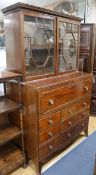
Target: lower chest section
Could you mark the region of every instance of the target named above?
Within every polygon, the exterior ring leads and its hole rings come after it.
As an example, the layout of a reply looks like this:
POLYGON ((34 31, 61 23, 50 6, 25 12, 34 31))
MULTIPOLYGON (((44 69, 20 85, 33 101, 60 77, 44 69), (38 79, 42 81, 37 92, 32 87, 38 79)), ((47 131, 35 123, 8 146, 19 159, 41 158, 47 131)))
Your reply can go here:
POLYGON ((39 160, 41 160, 49 156, 61 148, 65 146, 77 137, 80 133, 80 132, 85 131, 87 135, 88 124, 89 118, 90 100, 90 96, 88 95, 85 96, 71 102, 63 107, 57 111, 47 115, 41 116, 38 122, 38 129, 39 155, 39 160))

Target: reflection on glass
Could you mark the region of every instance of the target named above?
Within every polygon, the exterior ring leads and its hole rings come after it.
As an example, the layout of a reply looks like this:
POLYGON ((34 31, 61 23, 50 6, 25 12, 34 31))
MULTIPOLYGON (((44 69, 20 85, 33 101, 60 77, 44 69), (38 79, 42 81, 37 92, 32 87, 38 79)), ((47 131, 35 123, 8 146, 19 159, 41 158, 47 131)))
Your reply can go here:
POLYGON ((48 74, 53 73, 54 69, 54 61, 53 63, 54 57, 54 42, 53 25, 53 21, 51 20, 38 17, 34 17, 26 16, 24 18, 24 49, 26 70, 26 74, 32 74, 33 76, 38 75, 36 76, 43 74, 48 74))
POLYGON ((78 40, 78 26, 73 24, 69 23, 60 22, 59 25, 59 56, 58 54, 59 60, 59 72, 63 72, 67 70, 75 70, 76 68, 77 52, 78 48, 77 50, 78 40))

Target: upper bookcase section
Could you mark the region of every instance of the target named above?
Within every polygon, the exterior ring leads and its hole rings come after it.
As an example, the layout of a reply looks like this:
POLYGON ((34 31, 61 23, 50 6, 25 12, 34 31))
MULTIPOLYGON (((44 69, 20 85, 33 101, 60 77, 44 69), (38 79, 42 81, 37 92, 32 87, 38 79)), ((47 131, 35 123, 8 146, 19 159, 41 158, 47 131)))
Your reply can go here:
POLYGON ((79 50, 79 41, 80 27, 80 23, 81 19, 77 17, 57 12, 42 8, 22 3, 17 3, 1 10, 5 16, 5 22, 4 20, 5 30, 5 41, 6 45, 7 65, 7 69, 17 73, 22 73, 23 81, 27 81, 57 75, 72 72, 78 70, 79 50))

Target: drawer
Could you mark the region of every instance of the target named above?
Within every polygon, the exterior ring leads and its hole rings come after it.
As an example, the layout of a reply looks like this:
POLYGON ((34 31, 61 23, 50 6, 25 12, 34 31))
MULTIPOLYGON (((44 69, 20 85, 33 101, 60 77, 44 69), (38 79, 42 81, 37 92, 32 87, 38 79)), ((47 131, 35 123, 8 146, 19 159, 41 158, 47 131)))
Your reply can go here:
POLYGON ((61 121, 61 131, 63 131, 69 128, 74 126, 75 124, 79 122, 83 119, 89 116, 89 108, 86 108, 88 109, 84 110, 80 113, 79 113, 76 115, 72 117, 68 118, 68 119, 63 121, 62 119, 61 121))
POLYGON ((86 97, 79 99, 81 100, 75 100, 77 101, 73 102, 66 107, 61 111, 61 120, 65 120, 70 117, 78 113, 85 108, 87 108, 90 104, 90 96, 86 96, 86 97))
POLYGON ((54 90, 54 91, 47 92, 41 95, 40 100, 40 112, 43 113, 59 107, 69 102, 77 99, 78 98, 83 97, 83 96, 88 94, 90 92, 91 88, 91 80, 86 81, 82 82, 81 82, 77 84, 72 84, 74 85, 67 86, 63 88, 54 90))
POLYGON ((57 150, 58 150, 58 149, 61 144, 61 138, 59 135, 52 140, 39 148, 39 160, 41 160, 46 157, 50 156, 52 154, 57 150))
POLYGON ((70 139, 71 139, 77 135, 87 127, 88 125, 89 118, 88 117, 86 118, 73 127, 65 131, 61 132, 61 137, 62 143, 63 145, 65 141, 66 142, 70 139))
POLYGON ((58 125, 56 125, 47 129, 48 130, 41 131, 39 134, 39 142, 40 144, 52 138, 54 137, 52 136, 56 136, 55 135, 60 133, 60 124, 58 125))
POLYGON ((56 112, 58 113, 55 113, 51 115, 51 114, 48 116, 39 120, 39 131, 46 129, 54 125, 55 124, 60 122, 60 112, 56 112))
MULTIPOLYGON (((85 96, 87 97, 83 98, 83 108, 85 108, 89 106, 90 106, 90 102, 91 98, 90 96, 85 96)), ((90 95, 91 95, 91 94, 90 93, 90 95)))

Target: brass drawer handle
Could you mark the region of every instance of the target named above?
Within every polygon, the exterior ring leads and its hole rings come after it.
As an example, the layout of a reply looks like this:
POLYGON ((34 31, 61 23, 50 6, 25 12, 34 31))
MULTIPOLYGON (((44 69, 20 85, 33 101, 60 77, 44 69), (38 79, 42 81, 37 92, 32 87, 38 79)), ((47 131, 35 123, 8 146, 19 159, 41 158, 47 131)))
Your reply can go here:
POLYGON ((52 134, 54 133, 50 132, 49 131, 48 136, 52 137, 54 135, 52 134))
POLYGON ((89 89, 86 85, 84 88, 87 92, 89 89))
POLYGON ((86 107, 87 105, 87 103, 85 101, 83 104, 83 107, 86 107))
POLYGON ((71 127, 72 123, 70 120, 68 123, 71 127))
POLYGON ((48 102, 49 105, 53 105, 54 104, 54 100, 53 99, 49 99, 48 102))
POLYGON ((86 124, 82 123, 82 127, 86 126, 84 125, 86 124))
POLYGON ((86 113, 84 111, 83 114, 84 118, 86 115, 86 113))
POLYGON ((72 114, 72 110, 69 110, 68 113, 71 114, 72 114))
POLYGON ((48 122, 51 126, 53 123, 54 122, 50 119, 49 118, 48 122))
POLYGON ((71 138, 71 134, 69 133, 67 134, 69 138, 71 138))
POLYGON ((53 150, 53 146, 49 145, 49 149, 52 150, 53 150))

